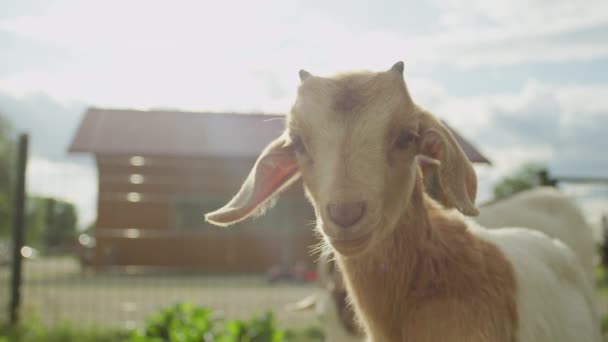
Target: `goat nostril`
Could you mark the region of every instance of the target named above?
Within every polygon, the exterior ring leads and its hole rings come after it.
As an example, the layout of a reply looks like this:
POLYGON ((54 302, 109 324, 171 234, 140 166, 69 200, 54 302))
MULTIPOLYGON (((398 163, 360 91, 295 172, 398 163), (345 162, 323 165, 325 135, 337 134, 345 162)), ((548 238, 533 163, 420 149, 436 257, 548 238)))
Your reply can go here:
POLYGON ((365 202, 361 201, 355 202, 333 203, 327 204, 327 211, 331 220, 336 224, 343 228, 347 228, 352 226, 356 223, 362 218, 366 208, 365 202))

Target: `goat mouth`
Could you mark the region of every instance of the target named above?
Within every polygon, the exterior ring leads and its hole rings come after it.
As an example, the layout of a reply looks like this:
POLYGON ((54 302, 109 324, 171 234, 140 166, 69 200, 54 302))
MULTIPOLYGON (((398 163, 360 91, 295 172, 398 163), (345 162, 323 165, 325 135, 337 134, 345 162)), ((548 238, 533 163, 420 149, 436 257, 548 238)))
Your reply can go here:
POLYGON ((365 247, 371 238, 371 232, 362 236, 353 238, 333 239, 329 239, 334 248, 339 252, 344 252, 347 254, 351 254, 365 247))

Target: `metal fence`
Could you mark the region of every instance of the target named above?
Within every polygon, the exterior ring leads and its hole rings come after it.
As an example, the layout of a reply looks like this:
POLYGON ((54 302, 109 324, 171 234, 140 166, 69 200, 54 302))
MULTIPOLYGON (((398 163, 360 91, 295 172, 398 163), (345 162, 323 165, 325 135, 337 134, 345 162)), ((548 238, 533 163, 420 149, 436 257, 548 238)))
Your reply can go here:
POLYGON ((52 324, 65 320, 86 324, 131 328, 140 326, 146 317, 160 309, 178 302, 186 302, 212 308, 230 318, 248 318, 252 315, 271 310, 275 312, 280 325, 288 327, 306 326, 315 323, 311 314, 285 311, 285 305, 310 294, 313 290, 311 286, 285 283, 270 284, 264 276, 252 275, 211 275, 198 272, 156 272, 134 273, 122 271, 82 272, 76 258, 63 256, 64 257, 44 257, 26 261, 24 265, 23 298, 23 316, 34 315, 52 324))
MULTIPOLYGON (((82 255, 65 253, 60 255, 35 255, 33 250, 19 249, 19 260, 23 255, 22 274, 19 278, 19 262, 14 260, 2 260, 0 267, 0 304, 4 308, 19 307, 22 317, 36 317, 51 324, 67 320, 83 325, 95 325, 134 328, 142 325, 146 317, 160 309, 178 302, 187 302, 211 308, 230 318, 246 318, 265 311, 275 311, 279 324, 285 327, 302 327, 317 323, 314 312, 292 312, 285 309, 286 305, 310 295, 315 289, 315 283, 289 282, 270 283, 267 274, 224 274, 203 272, 199 270, 181 271, 173 269, 127 267, 96 269, 83 266, 82 255), (16 283, 20 284, 20 291, 10 291, 16 283)), ((608 183, 602 180, 586 180, 560 179, 556 185, 575 198, 594 227, 598 242, 602 237, 601 220, 604 215, 608 215, 608 183)), ((11 310, 0 310, 0 321, 9 320, 11 310)), ((23 223, 16 219, 15 225, 22 230, 23 223)), ((0 249, 9 250, 11 246, 3 245, 0 249)), ((19 236, 14 236, 16 243, 20 245, 19 236)))
MULTIPOLYGON (((296 275, 279 282, 269 273, 234 273, 206 272, 200 269, 181 270, 177 268, 120 266, 100 268, 86 260, 80 248, 71 253, 68 249, 60 253, 43 253, 29 247, 27 239, 22 242, 23 224, 23 213, 15 209, 14 214, 16 229, 10 243, 4 242, 0 249, 11 252, 0 263, 0 322, 11 320, 10 313, 17 307, 22 319, 38 319, 49 324, 70 321, 80 326, 97 326, 131 328, 142 326, 148 316, 175 303, 184 302, 211 308, 217 313, 229 319, 244 319, 272 310, 280 327, 293 328, 311 326, 317 322, 313 312, 294 312, 286 309, 287 305, 310 295, 315 289, 315 281, 304 281, 296 275), (18 250, 18 254, 12 255, 12 249, 18 250)), ((180 253, 185 254, 193 247, 184 240, 180 253)), ((27 206, 22 196, 13 207, 22 209, 27 206)), ((235 251, 226 251, 217 258, 229 258, 235 251)), ((162 247, 153 251, 162 257, 162 247)), ((273 241, 268 241, 269 247, 273 247, 273 241)), ((24 175, 23 166, 19 173, 24 175)), ((79 241, 86 245, 88 241, 79 241)))

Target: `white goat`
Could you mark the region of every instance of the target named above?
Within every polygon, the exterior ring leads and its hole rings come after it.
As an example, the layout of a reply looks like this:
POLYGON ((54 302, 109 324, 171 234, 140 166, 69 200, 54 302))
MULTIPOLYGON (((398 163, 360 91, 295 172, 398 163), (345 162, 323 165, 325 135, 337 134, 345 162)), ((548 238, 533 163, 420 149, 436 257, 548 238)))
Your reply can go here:
POLYGON ((600 341, 599 324, 593 307, 592 290, 576 256, 566 245, 539 232, 521 228, 487 230, 478 226, 449 207, 468 215, 475 215, 476 177, 471 165, 451 134, 439 121, 412 102, 403 78, 403 63, 399 62, 388 71, 351 73, 330 78, 318 77, 303 71, 296 101, 287 119, 286 133, 270 143, 262 153, 236 196, 224 207, 205 216, 209 222, 224 226, 238 222, 260 211, 272 197, 302 177, 307 195, 315 210, 319 230, 345 276, 346 287, 368 338, 372 341, 517 341, 521 342, 600 341), (423 176, 430 170, 439 172, 437 202, 424 193, 423 176))
MULTIPOLYGON (((539 187, 523 191, 512 196, 479 206, 480 215, 474 218, 476 222, 487 228, 497 228, 513 226, 524 227, 540 231, 563 242, 572 249, 582 263, 593 286, 594 255, 595 245, 592 234, 592 230, 582 215, 579 209, 570 197, 553 187, 539 187)), ((321 282, 321 288, 317 292, 290 307, 300 310, 315 309, 320 318, 329 341, 339 341, 350 342, 361 341, 362 337, 348 330, 355 324, 353 315, 348 315, 350 308, 346 307, 347 301, 338 297, 345 294, 342 285, 341 274, 334 269, 332 259, 328 257, 320 257, 318 271, 321 282), (339 314, 344 312, 348 314, 339 314)))
POLYGON ((596 250, 596 246, 593 236, 593 231, 591 227, 583 216, 580 210, 570 197, 553 187, 539 187, 520 192, 509 197, 480 206, 480 215, 474 218, 477 223, 488 228, 498 228, 512 226, 524 227, 540 231, 553 238, 559 239, 572 249, 579 259, 590 280, 593 281, 596 250))

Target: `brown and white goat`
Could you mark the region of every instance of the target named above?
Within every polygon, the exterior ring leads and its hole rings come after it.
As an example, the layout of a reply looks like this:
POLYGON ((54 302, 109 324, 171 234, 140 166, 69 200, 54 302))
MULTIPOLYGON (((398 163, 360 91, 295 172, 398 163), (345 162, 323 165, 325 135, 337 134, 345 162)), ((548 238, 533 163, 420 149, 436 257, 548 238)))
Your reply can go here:
POLYGON ((564 244, 541 233, 521 228, 487 230, 462 217, 454 208, 466 215, 475 215, 476 176, 469 162, 451 134, 435 117, 415 104, 410 97, 403 76, 403 63, 399 62, 388 71, 350 73, 329 78, 314 76, 304 70, 300 72, 301 83, 296 100, 288 116, 285 133, 267 146, 258 159, 237 195, 224 207, 205 216, 209 222, 225 226, 242 220, 260 211, 269 199, 301 177, 317 218, 317 226, 329 248, 335 253, 355 309, 369 340, 377 342, 413 341, 518 341, 523 342, 600 341, 597 318, 593 309, 591 288, 574 254, 564 244), (423 173, 436 171, 438 175, 437 202, 424 192, 423 173))
MULTIPOLYGON (((551 237, 561 240, 564 244, 571 248, 580 261, 590 280, 593 280, 595 249, 595 243, 592 236, 592 229, 584 218, 580 210, 568 195, 552 187, 539 187, 523 191, 507 198, 483 204, 479 206, 480 215, 474 218, 475 222, 487 228, 497 228, 513 226, 518 226, 540 231, 551 237)), ((325 254, 318 259, 318 268, 321 287, 309 296, 289 306, 290 309, 299 311, 315 309, 321 320, 328 341, 343 342, 358 342, 362 339, 354 328, 356 322, 343 286, 342 275, 334 266, 333 256, 325 254)))

